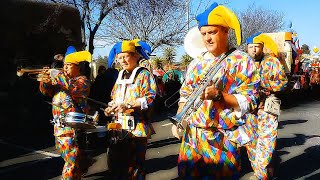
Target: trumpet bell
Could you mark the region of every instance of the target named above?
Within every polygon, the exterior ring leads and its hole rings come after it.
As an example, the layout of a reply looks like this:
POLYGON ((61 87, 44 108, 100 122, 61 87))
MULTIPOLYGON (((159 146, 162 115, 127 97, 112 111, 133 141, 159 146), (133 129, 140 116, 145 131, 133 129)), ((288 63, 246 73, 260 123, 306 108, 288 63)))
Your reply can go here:
POLYGON ((180 129, 186 130, 185 129, 187 128, 188 124, 188 122, 182 118, 182 114, 180 113, 172 117, 169 117, 169 120, 180 129))
POLYGON ((23 76, 24 73, 20 71, 17 71, 17 76, 19 77, 23 76))
POLYGON ((206 47, 202 39, 202 36, 197 26, 191 28, 188 32, 184 40, 184 48, 186 53, 191 57, 195 59, 203 53, 207 51, 206 47))

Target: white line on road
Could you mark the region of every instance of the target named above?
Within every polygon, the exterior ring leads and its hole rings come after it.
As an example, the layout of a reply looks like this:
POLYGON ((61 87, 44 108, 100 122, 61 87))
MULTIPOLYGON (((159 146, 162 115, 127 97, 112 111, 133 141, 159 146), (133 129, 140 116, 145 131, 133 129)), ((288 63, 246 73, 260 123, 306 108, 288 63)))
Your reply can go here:
POLYGON ((163 127, 168 126, 174 124, 170 122, 170 123, 165 124, 161 125, 163 127))
POLYGON ((2 173, 6 173, 25 166, 28 165, 30 165, 29 166, 38 162, 41 161, 57 157, 61 157, 59 156, 61 155, 45 151, 40 150, 36 150, 28 148, 23 147, 18 145, 6 142, 4 140, 0 139, 0 144, 2 144, 17 148, 22 150, 29 151, 31 154, 26 155, 19 157, 6 160, 1 162, 0 164, 0 168, 5 168, 4 170, 0 170, 0 174, 2 173), (39 154, 44 156, 46 157, 40 157, 36 154, 39 154), (17 165, 12 167, 9 167, 13 165, 17 165), (23 164, 26 163, 28 164, 23 164))
POLYGON ((45 151, 40 150, 36 150, 27 148, 17 145, 10 143, 8 143, 4 141, 1 139, 0 138, 0 143, 3 144, 4 144, 15 147, 21 149, 26 150, 24 151, 29 151, 33 153, 40 154, 47 156, 54 157, 60 157, 60 155, 58 154, 53 153, 45 151))

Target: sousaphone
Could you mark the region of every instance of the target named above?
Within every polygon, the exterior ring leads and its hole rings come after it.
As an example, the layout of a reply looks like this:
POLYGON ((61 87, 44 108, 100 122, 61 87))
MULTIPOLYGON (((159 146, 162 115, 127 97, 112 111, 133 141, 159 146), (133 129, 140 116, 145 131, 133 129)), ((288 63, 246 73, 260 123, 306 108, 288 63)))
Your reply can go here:
POLYGON ((197 26, 191 28, 188 32, 184 40, 184 48, 186 53, 190 56, 195 59, 203 53, 207 51, 206 47, 202 39, 202 36, 197 26))

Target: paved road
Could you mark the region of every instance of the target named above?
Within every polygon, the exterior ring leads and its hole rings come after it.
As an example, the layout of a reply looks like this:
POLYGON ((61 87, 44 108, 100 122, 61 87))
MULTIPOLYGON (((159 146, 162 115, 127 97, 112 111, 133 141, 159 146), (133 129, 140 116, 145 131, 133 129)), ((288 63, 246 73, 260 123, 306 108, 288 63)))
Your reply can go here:
MULTIPOLYGON (((277 179, 320 179, 320 101, 308 99, 298 103, 290 104, 282 109, 282 113, 280 117, 278 142, 277 147, 277 155, 274 162, 276 166, 276 171, 277 179)), ((59 179, 61 171, 63 165, 63 161, 55 151, 53 141, 53 135, 47 133, 45 134, 40 134, 30 137, 26 137, 22 135, 18 135, 14 137, 3 137, 0 141, 1 155, 0 168, 0 179, 59 179)), ((165 179, 175 179, 177 175, 176 161, 180 142, 171 136, 170 127, 165 125, 169 123, 166 114, 161 115, 157 116, 159 121, 153 123, 155 129, 157 134, 153 136, 148 145, 147 158, 147 179, 154 180, 165 179)), ((83 179, 87 180, 96 179, 108 179, 106 157, 105 138, 99 138, 96 133, 89 135, 90 144, 87 148, 92 150, 86 152, 97 161, 89 168, 83 179)), ((248 179, 252 170, 250 166, 244 150, 242 148, 242 175, 241 179, 248 179)))

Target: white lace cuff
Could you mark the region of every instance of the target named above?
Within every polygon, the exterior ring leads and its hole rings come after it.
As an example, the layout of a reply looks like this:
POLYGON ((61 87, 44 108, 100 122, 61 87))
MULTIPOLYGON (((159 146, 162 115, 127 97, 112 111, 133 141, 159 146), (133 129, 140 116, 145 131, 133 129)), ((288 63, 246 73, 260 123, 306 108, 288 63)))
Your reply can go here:
POLYGON ((179 103, 183 103, 187 102, 187 99, 183 97, 181 97, 180 96, 179 103))
POLYGON ((147 99, 144 97, 140 98, 139 98, 136 100, 140 102, 141 110, 142 110, 148 109, 148 106, 147 99))
POLYGON ((240 94, 233 94, 237 100, 239 107, 240 108, 234 109, 236 116, 238 119, 242 117, 247 111, 248 113, 249 108, 249 104, 245 96, 240 94))

